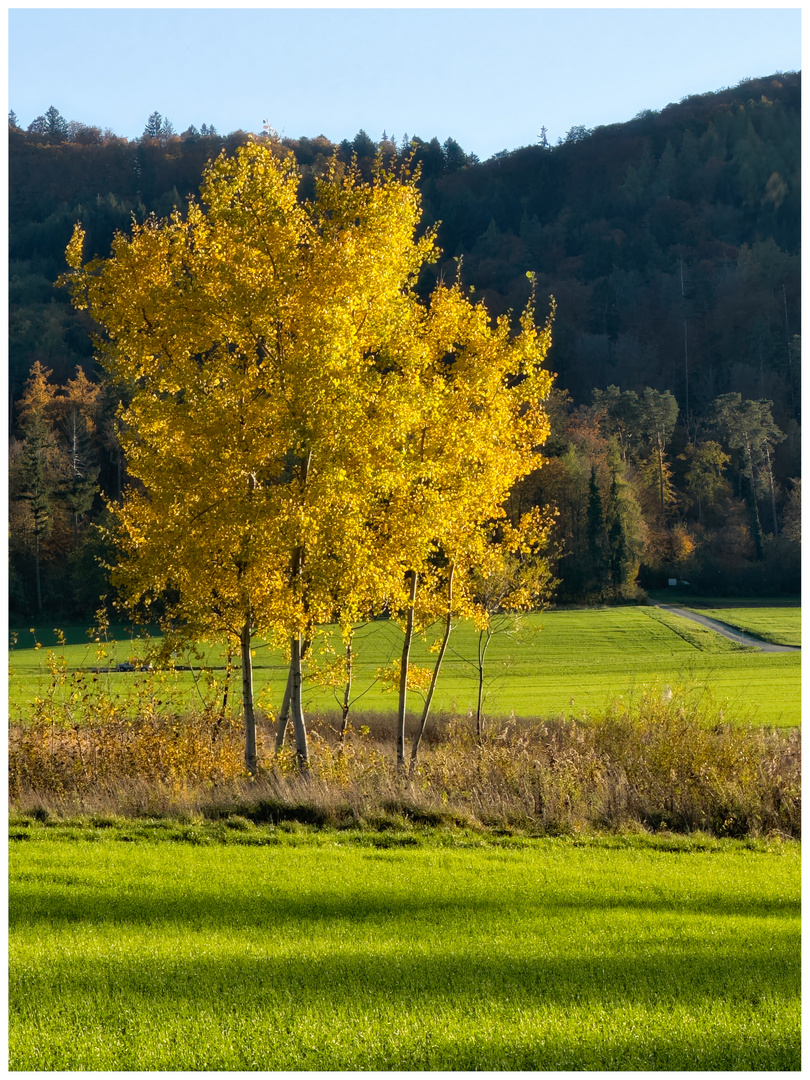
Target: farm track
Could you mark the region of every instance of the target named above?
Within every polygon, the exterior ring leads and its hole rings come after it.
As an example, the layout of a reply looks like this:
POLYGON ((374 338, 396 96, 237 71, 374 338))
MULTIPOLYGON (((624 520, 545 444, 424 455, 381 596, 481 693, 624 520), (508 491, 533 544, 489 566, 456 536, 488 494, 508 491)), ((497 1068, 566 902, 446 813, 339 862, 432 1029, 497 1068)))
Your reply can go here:
POLYGON ((658 604, 653 606, 678 616, 692 620, 708 628, 737 643, 753 647, 765 652, 789 652, 800 651, 800 646, 782 645, 764 641, 754 636, 749 632, 745 632, 721 622, 682 607, 665 604, 658 604))

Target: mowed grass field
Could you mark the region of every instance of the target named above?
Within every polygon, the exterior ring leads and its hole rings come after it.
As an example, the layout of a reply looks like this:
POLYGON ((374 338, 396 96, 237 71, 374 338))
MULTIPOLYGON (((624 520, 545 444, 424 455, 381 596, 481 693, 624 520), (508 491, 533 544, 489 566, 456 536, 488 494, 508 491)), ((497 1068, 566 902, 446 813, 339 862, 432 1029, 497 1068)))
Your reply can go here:
POLYGON ((797 607, 764 608, 758 607, 700 607, 693 610, 760 639, 782 645, 801 646, 801 609, 797 607))
POLYGON ((718 841, 697 837, 483 840, 460 833, 350 835, 243 825, 243 830, 152 822, 113 828, 54 828, 32 822, 13 828, 10 849, 10 1068, 15 1071, 460 1070, 796 1070, 800 1068, 800 853, 798 843, 718 841))
MULTIPOLYGON (((710 696, 728 721, 789 727, 800 723, 800 653, 765 654, 753 648, 746 649, 686 619, 649 607, 619 607, 602 609, 556 610, 525 616, 518 631, 497 633, 488 650, 485 685, 485 712, 492 717, 576 715, 602 709, 620 695, 628 700, 652 685, 685 689, 710 696)), ((21 628, 11 656, 10 694, 13 718, 23 719, 36 695, 44 695, 49 685, 48 650, 64 661, 68 673, 144 656, 145 642, 130 639, 122 627, 116 628, 117 640, 99 657, 97 644, 88 644, 85 627, 67 627, 67 646, 58 646, 52 629, 37 629, 38 650, 28 629, 21 628)), ((354 710, 394 711, 395 696, 377 676, 380 669, 399 659, 403 634, 393 622, 379 621, 364 626, 355 634, 354 710)), ((466 714, 475 708, 477 685, 475 663, 478 636, 472 624, 461 624, 453 632, 434 700, 435 710, 466 714)), ((255 684, 260 706, 271 712, 277 711, 288 671, 281 653, 259 642, 255 651, 255 684)), ((773 634, 795 638, 800 608, 755 608, 751 623, 763 637, 773 634)), ((199 663, 194 660, 195 672, 181 671, 168 678, 165 693, 193 703, 204 692, 199 663)), ((309 681, 305 685, 305 706, 311 712, 338 708, 334 691, 309 681)), ((124 694, 151 675, 112 672, 97 675, 97 685, 124 694)), ((432 664, 430 645, 436 635, 429 632, 416 640, 411 662, 426 667, 432 664)), ((226 656, 221 646, 205 649, 206 662, 219 670, 213 674, 221 681, 226 656)), ((716 609, 711 614, 728 622, 747 609, 716 609)), ((230 700, 237 701, 241 686, 235 677, 230 700)), ((409 699, 414 712, 420 707, 420 697, 414 692, 409 699)), ((315 659, 321 658, 322 644, 315 644, 315 659)))

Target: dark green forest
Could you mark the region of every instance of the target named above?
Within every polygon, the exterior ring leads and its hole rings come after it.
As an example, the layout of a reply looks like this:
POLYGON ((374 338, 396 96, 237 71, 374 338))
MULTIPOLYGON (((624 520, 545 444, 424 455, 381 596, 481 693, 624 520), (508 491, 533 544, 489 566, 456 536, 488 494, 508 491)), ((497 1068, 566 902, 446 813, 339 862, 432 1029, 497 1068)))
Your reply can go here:
MULTIPOLYGON (((553 557, 558 603, 632 600, 674 578, 702 593, 770 596, 799 591, 800 491, 800 74, 790 73, 749 80, 594 130, 576 126, 552 146, 542 130, 537 143, 480 162, 451 138, 373 139, 363 131, 336 146, 323 136, 278 140, 294 153, 302 170, 302 197, 334 156, 370 176, 376 156, 391 167, 418 166, 426 227, 437 224, 442 260, 422 272, 426 295, 439 275, 460 280, 495 315, 523 309, 534 274, 542 319, 544 297, 558 302, 549 365, 557 376, 549 408, 553 425, 544 466, 513 492, 510 509, 515 516, 532 503, 558 506, 553 557)), ((205 162, 248 141, 244 130, 222 136, 206 124, 179 133, 156 111, 135 141, 64 118, 53 105, 25 130, 9 115, 9 220, 10 600, 14 613, 85 617, 109 591, 99 559, 105 556, 102 525, 128 480, 118 441, 116 407, 127 389, 104 384, 94 362, 93 327, 54 283, 65 270, 65 248, 78 219, 87 231, 86 257, 108 255, 114 233, 153 213, 163 218, 197 192, 205 162)))

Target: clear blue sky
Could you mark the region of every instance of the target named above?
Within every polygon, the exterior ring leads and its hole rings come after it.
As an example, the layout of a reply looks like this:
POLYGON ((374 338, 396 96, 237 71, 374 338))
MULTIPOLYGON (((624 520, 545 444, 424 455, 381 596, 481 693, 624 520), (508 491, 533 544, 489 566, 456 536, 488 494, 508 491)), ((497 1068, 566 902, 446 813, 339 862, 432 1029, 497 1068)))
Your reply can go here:
POLYGON ((259 132, 265 119, 284 137, 325 135, 334 142, 353 137, 361 127, 376 140, 383 134, 451 137, 484 160, 497 151, 534 143, 543 124, 552 143, 574 125, 594 126, 628 120, 639 112, 753 77, 801 68, 801 9, 793 8, 371 8, 13 8, 9 9, 9 105, 23 128, 54 104, 65 118, 110 129, 130 139, 141 135, 148 115, 157 109, 180 132, 190 125, 213 124, 222 135, 236 129, 259 132))

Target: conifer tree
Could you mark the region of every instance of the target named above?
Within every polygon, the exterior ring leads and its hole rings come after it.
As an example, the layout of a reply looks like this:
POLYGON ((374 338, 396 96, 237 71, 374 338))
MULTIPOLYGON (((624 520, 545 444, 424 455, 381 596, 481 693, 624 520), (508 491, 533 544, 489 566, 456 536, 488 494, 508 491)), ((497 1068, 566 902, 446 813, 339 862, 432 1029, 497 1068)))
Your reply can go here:
POLYGON ((587 511, 587 538, 593 584, 598 591, 602 590, 604 574, 605 518, 604 509, 595 466, 591 466, 587 511))
POLYGON ((30 527, 33 545, 34 570, 37 612, 41 612, 43 607, 41 568, 43 545, 50 535, 52 526, 54 486, 49 474, 48 459, 52 450, 53 439, 47 424, 41 415, 37 415, 27 425, 20 463, 18 486, 15 497, 29 507, 30 527))
POLYGON ((16 526, 18 534, 11 539, 25 551, 32 562, 37 611, 41 613, 43 606, 42 569, 47 543, 52 533, 59 489, 65 475, 65 463, 56 438, 54 419, 58 401, 57 389, 50 380, 52 372, 36 360, 17 404, 18 424, 21 435, 20 451, 14 455, 9 480, 11 501, 23 509, 22 520, 13 519, 12 529, 16 526))

